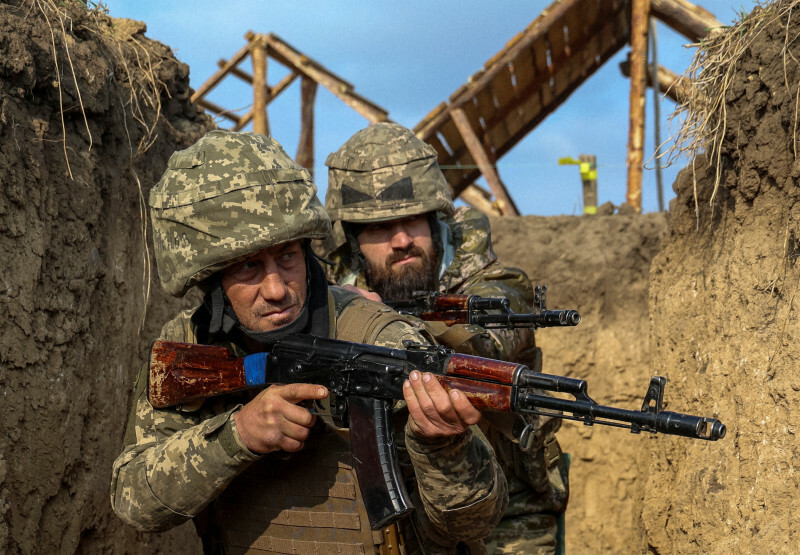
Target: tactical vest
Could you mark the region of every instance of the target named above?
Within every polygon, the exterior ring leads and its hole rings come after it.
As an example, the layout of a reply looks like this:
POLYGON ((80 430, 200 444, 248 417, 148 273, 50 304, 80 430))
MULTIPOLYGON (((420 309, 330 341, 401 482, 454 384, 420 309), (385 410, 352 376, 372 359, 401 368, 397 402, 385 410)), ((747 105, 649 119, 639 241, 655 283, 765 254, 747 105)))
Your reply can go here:
MULTIPOLYGON (((319 418, 303 449, 295 453, 276 452, 264 456, 239 476, 209 507, 208 524, 214 527, 206 537, 215 538, 219 545, 204 545, 207 551, 230 553, 341 554, 403 553, 407 551, 387 544, 400 541, 391 537, 392 531, 372 531, 362 500, 349 443, 349 430, 336 428, 325 418, 319 418)), ((360 296, 335 288, 329 293, 330 318, 336 339, 372 344, 381 331, 390 323, 404 318, 389 310, 364 301, 360 296)))

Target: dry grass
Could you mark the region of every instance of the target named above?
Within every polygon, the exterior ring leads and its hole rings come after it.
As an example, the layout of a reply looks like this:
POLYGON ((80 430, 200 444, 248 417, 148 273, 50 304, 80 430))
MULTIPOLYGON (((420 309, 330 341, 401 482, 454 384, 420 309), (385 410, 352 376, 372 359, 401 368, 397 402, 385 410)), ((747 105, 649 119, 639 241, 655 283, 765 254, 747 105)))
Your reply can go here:
MULTIPOLYGON (((790 90, 795 87, 795 134, 796 136, 800 97, 800 86, 796 83, 790 83, 786 69, 788 62, 799 63, 788 48, 794 38, 790 36, 789 27, 800 0, 783 0, 778 2, 758 4, 749 15, 743 14, 739 22, 717 33, 711 35, 701 43, 693 45, 697 52, 687 74, 693 83, 686 101, 681 104, 672 115, 673 119, 683 117, 684 123, 675 137, 675 143, 664 155, 672 162, 680 156, 685 156, 692 161, 692 170, 696 180, 694 160, 697 154, 704 150, 707 154, 708 166, 714 168, 714 182, 710 203, 713 204, 721 180, 723 143, 728 123, 726 97, 737 71, 738 63, 751 45, 768 27, 779 21, 785 22, 786 34, 783 50, 785 85, 790 90)), ((695 201, 698 214, 697 195, 695 186, 695 201)))
POLYGON ((70 179, 74 179, 71 170, 66 142, 66 128, 64 118, 64 112, 61 75, 58 59, 58 49, 56 43, 56 33, 51 20, 56 20, 60 29, 59 37, 68 61, 72 76, 78 96, 79 104, 89 137, 89 149, 91 149, 92 141, 91 134, 85 112, 70 52, 65 23, 71 28, 72 21, 65 9, 52 0, 33 0, 33 5, 42 15, 50 32, 52 52, 56 73, 56 82, 59 95, 59 111, 61 122, 63 149, 68 172, 70 179))
POLYGON ((118 97, 130 153, 128 169, 139 189, 140 227, 142 241, 143 271, 143 310, 140 332, 144 325, 150 294, 151 269, 148 236, 147 205, 142 185, 135 168, 135 163, 158 139, 157 127, 161 116, 161 94, 168 88, 157 79, 157 72, 148 50, 136 36, 117 37, 113 26, 102 4, 90 6, 75 0, 64 2, 53 0, 31 0, 29 13, 37 13, 42 16, 50 31, 51 45, 56 74, 55 81, 59 94, 59 111, 61 122, 61 139, 69 177, 73 179, 67 144, 67 127, 65 123, 62 87, 62 71, 59 59, 66 59, 77 94, 79 104, 88 135, 87 152, 91 150, 93 141, 72 59, 70 44, 74 42, 72 13, 77 9, 88 10, 89 18, 82 18, 81 29, 94 34, 103 46, 104 54, 110 59, 112 66, 123 70, 120 89, 127 93, 118 97), (129 115, 142 132, 134 146, 128 119, 129 115))

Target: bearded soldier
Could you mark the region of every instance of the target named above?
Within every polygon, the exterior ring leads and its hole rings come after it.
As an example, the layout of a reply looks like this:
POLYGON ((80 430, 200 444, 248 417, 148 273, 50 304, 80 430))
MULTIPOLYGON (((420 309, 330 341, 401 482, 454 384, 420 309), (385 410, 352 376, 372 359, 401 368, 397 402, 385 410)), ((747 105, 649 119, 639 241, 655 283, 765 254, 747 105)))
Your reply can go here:
MULTIPOLYGON (((335 263, 328 277, 341 286, 377 293, 383 300, 408 300, 414 291, 480 295, 484 297, 506 297, 515 312, 531 312, 534 294, 528 277, 520 270, 503 266, 492 250, 488 218, 474 209, 454 208, 447 183, 437 163, 436 151, 400 125, 380 122, 358 132, 325 160, 329 170, 326 209, 332 220, 341 222, 340 245, 326 256, 335 263)), ((560 419, 534 419, 534 429, 538 429, 533 451, 524 454, 509 436, 510 422, 496 420, 486 431, 509 481, 510 503, 499 526, 487 540, 490 550, 499 553, 554 553, 556 545, 556 517, 566 506, 568 491, 566 468, 555 435, 560 419)), ((524 329, 475 330, 475 326, 447 326, 442 323, 428 323, 430 330, 440 342, 465 353, 534 365, 536 352, 532 330, 524 329)))
MULTIPOLYGON (((348 430, 335 427, 329 419, 312 413, 301 403, 324 400, 329 394, 324 386, 309 384, 273 385, 257 393, 245 392, 222 395, 199 403, 155 410, 147 397, 148 367, 139 373, 123 450, 113 465, 111 503, 118 516, 141 531, 159 531, 193 519, 207 553, 419 553, 481 552, 483 539, 501 516, 507 498, 505 478, 476 426, 480 415, 463 394, 445 391, 437 380, 414 370, 403 388, 405 403, 398 403, 394 415, 404 477, 416 510, 384 531, 371 531, 354 469, 348 430)), ((326 237, 331 227, 308 172, 295 164, 276 141, 258 134, 211 131, 190 148, 173 154, 164 175, 149 195, 159 278, 166 291, 180 297, 196 284, 204 293, 202 305, 181 313, 163 327, 160 339, 228 347, 237 356, 268 351, 281 339, 295 332, 402 349, 404 340, 427 343, 419 328, 384 306, 336 287, 329 287, 308 242, 326 237)))

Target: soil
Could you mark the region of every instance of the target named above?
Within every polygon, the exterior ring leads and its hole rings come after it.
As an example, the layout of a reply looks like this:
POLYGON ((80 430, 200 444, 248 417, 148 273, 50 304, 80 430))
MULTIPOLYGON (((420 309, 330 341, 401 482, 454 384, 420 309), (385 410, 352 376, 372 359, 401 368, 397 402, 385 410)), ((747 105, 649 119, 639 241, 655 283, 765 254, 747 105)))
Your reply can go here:
MULTIPOLYGON (((536 340, 544 351, 544 371, 587 379, 591 396, 600 403, 635 409, 640 406, 651 375, 667 376, 666 409, 722 418, 729 435, 718 443, 629 433, 624 430, 565 422, 558 438, 571 457, 571 497, 566 520, 568 552, 726 553, 731 552, 790 552, 800 539, 792 523, 798 508, 794 492, 798 379, 794 367, 799 357, 796 303, 800 241, 795 122, 800 46, 785 37, 798 35, 796 19, 769 24, 737 64, 726 98, 726 140, 721 163, 724 179, 711 204, 714 174, 699 156, 696 191, 690 171, 679 174, 669 214, 539 217, 493 218, 493 238, 501 261, 524 269, 535 283, 548 284, 548 307, 578 309, 584 319, 576 328, 539 330, 536 340)), ((201 548, 190 523, 161 534, 141 534, 123 524, 111 511, 108 490, 112 462, 120 450, 134 376, 160 326, 179 308, 196 300, 168 299, 154 278, 144 200, 174 150, 186 147, 214 125, 190 100, 188 67, 176 60, 169 47, 146 38, 144 23, 111 18, 78 2, 20 1, 0 2, 0 247, 4 261, 0 273, 0 365, 3 417, 0 421, 0 552, 198 553, 201 548)))
MULTIPOLYGON (((673 440, 655 443, 643 465, 641 518, 649 551, 669 554, 682 545, 692 552, 795 553, 800 535, 794 521, 798 513, 797 476, 800 373, 800 332, 798 314, 800 196, 797 123, 798 94, 800 90, 800 24, 792 12, 776 19, 775 12, 797 3, 781 2, 756 9, 748 18, 761 18, 747 49, 732 67, 730 85, 723 99, 727 114, 721 160, 722 180, 712 203, 715 171, 701 155, 696 161, 698 202, 695 206, 693 176, 687 169, 680 173, 674 186, 677 197, 670 207, 669 233, 652 265, 650 288, 651 346, 653 371, 667 376, 674 384, 669 407, 701 407, 727 424, 728 436, 717 444, 673 440)), ((748 37, 744 26, 739 36, 748 37)))
MULTIPOLYGON (((647 311, 649 268, 666 231, 666 216, 660 213, 625 215, 492 218, 492 239, 499 258, 505 264, 523 269, 535 284, 547 285, 547 307, 554 309, 576 309, 581 315, 582 321, 574 328, 546 328, 536 331, 536 344, 543 349, 543 371, 583 379, 588 382, 588 393, 597 403, 635 410, 640 408, 650 380, 649 320, 647 311)), ((661 437, 634 435, 625 430, 603 426, 590 427, 574 421, 565 421, 557 436, 563 450, 570 454, 570 497, 565 520, 567 553, 628 552, 628 546, 640 544, 641 532, 637 517, 641 477, 638 459, 653 441, 661 441, 661 437)), ((665 396, 670 397, 670 385, 665 396)))
POLYGON ((189 68, 177 61, 169 48, 144 37, 145 24, 110 18, 79 3, 5 2, 0 3, 0 165, 3 185, 0 195, 0 313, 0 384, 3 408, 0 423, 0 552, 173 552, 198 541, 181 529, 162 538, 139 534, 123 525, 110 510, 109 493, 110 466, 120 449, 134 374, 163 314, 175 306, 146 275, 141 200, 163 171, 170 153, 192 143, 213 124, 189 99, 189 68), (141 325, 149 305, 147 325, 141 325))

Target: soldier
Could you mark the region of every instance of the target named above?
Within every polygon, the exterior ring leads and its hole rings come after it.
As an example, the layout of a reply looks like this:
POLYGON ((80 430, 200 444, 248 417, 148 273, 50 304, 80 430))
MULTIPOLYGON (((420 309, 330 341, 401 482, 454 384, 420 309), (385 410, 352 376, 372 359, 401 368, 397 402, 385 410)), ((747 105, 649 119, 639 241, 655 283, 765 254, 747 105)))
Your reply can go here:
MULTIPOLYGON (((410 299, 412 291, 430 291, 508 298, 514 311, 531 312, 534 294, 528 277, 520 270, 503 266, 492 250, 488 218, 474 209, 454 209, 448 186, 438 165, 436 151, 407 129, 393 123, 378 123, 358 132, 325 161, 330 173, 325 207, 332 220, 341 222, 342 245, 326 255, 334 264, 328 278, 339 285, 376 293, 385 300, 410 299)), ((494 425, 485 429, 509 481, 510 502, 502 521, 485 543, 495 553, 555 553, 558 514, 565 510, 568 494, 567 471, 555 435, 561 419, 534 420, 539 430, 533 450, 527 455, 510 439, 513 423, 488 414, 483 417, 494 425)), ((429 323, 430 330, 441 343, 465 353, 524 363, 533 367, 536 352, 531 329, 475 331, 473 326, 446 326, 442 323, 429 323)))
MULTIPOLYGON (((505 480, 487 444, 472 426, 481 416, 462 393, 444 391, 437 381, 414 370, 404 388, 405 404, 398 404, 396 414, 404 473, 416 510, 381 533, 371 531, 353 467, 348 430, 334 428, 328 419, 314 415, 299 403, 325 399, 327 388, 309 384, 273 385, 257 393, 226 394, 194 405, 157 410, 150 405, 146 392, 148 364, 139 374, 123 449, 113 465, 111 503, 118 516, 141 531, 160 531, 193 518, 206 552, 355 553, 479 552, 484 538, 501 516, 507 496, 505 480)), ((308 242, 326 237, 331 227, 308 172, 294 164, 278 143, 264 135, 211 131, 192 146, 171 156, 168 168, 149 196, 160 281, 169 293, 180 297, 196 284, 205 294, 201 305, 181 313, 162 328, 161 339, 229 347, 238 356, 269 350, 276 341, 290 334, 305 333, 402 349, 403 339, 426 343, 419 329, 384 306, 336 287, 329 287, 308 242)))

